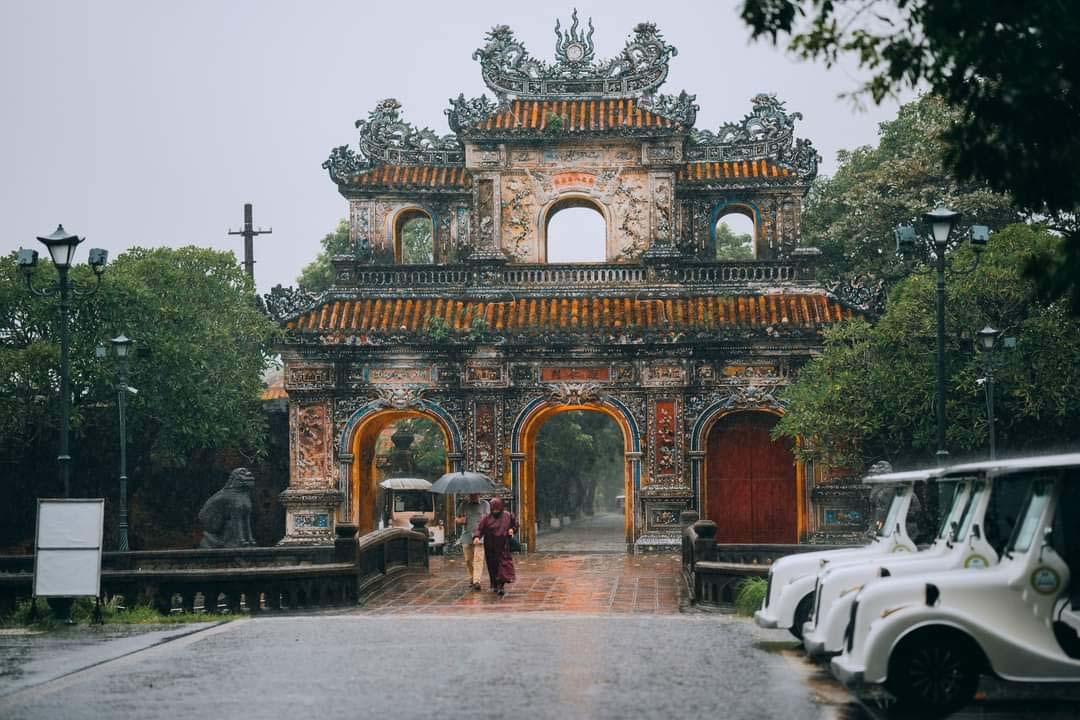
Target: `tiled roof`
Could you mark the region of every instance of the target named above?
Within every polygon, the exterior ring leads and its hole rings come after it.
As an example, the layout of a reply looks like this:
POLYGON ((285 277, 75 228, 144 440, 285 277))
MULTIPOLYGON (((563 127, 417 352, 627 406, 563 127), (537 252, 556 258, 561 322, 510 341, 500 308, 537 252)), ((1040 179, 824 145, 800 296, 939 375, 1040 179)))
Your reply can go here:
POLYGON ((681 182, 713 182, 730 179, 735 179, 793 177, 794 173, 789 168, 783 167, 770 160, 759 159, 754 160, 719 162, 702 162, 688 163, 677 171, 677 179, 681 182))
POLYGON ((545 131, 550 113, 564 117, 564 125, 560 132, 567 134, 579 134, 621 129, 646 130, 667 128, 676 129, 680 127, 679 123, 645 109, 633 98, 616 99, 544 101, 538 100, 514 100, 506 109, 495 113, 473 126, 474 131, 516 132, 545 131))
POLYGON ((415 190, 433 189, 438 190, 454 190, 468 188, 471 182, 470 174, 464 167, 442 166, 422 166, 382 165, 352 176, 349 180, 349 185, 358 187, 389 188, 415 190))
POLYGON ((484 316, 490 330, 522 332, 556 330, 573 332, 630 327, 664 330, 764 329, 768 327, 810 329, 851 317, 851 312, 823 294, 769 294, 728 296, 717 295, 655 300, 611 297, 575 298, 523 298, 500 302, 472 300, 389 298, 331 301, 287 323, 289 330, 327 334, 345 333, 426 332, 430 318, 439 317, 455 330, 468 330, 475 317, 484 316))

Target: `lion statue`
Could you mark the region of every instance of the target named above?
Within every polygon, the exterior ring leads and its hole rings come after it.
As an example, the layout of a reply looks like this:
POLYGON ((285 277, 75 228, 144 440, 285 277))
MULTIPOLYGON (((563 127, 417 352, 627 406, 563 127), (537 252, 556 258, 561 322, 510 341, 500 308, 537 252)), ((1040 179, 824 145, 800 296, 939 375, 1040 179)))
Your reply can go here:
POLYGON ((256 545, 251 529, 252 500, 250 494, 254 486, 254 475, 246 468, 240 467, 231 472, 225 485, 208 499, 198 514, 198 518, 203 527, 202 548, 224 548, 256 545))

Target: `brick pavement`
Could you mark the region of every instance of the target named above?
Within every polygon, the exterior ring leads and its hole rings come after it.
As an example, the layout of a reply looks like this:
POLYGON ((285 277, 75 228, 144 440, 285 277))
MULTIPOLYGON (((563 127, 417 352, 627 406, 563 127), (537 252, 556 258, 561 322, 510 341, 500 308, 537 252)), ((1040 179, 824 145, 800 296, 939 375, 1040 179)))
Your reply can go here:
POLYGON ((612 554, 532 553, 527 556, 516 556, 517 583, 507 586, 507 595, 500 599, 488 590, 473 592, 466 577, 463 558, 459 555, 431 557, 431 575, 400 577, 369 598, 360 612, 374 614, 466 614, 492 611, 531 612, 603 613, 675 614, 688 604, 679 556, 672 554, 638 555, 612 554))

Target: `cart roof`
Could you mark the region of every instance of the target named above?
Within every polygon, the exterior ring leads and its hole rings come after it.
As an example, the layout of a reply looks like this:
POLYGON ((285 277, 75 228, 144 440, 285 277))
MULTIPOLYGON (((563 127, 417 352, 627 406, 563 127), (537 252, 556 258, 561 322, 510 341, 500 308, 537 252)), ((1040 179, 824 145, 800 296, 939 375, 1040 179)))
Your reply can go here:
POLYGON ((863 482, 867 484, 903 484, 926 480, 936 476, 944 472, 947 468, 934 467, 932 468, 899 472, 894 472, 868 475, 863 478, 863 482))
POLYGON ((1080 453, 1064 453, 1051 455, 1031 456, 1001 460, 985 461, 964 464, 948 468, 949 474, 983 472, 993 475, 1003 474, 1041 468, 1058 468, 1080 466, 1080 453))
POLYGON ((427 480, 419 478, 389 478, 380 482, 379 486, 385 489, 397 490, 429 491, 432 484, 427 480))

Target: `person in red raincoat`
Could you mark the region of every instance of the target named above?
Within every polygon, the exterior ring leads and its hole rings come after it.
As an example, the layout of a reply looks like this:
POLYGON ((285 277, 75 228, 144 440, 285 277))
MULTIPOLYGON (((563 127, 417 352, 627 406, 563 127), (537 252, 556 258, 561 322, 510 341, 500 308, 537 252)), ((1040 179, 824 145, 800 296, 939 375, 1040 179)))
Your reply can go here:
POLYGON ((515 571, 510 546, 510 539, 518 530, 518 522, 513 513, 506 511, 501 498, 493 498, 490 503, 490 512, 481 519, 474 532, 474 543, 483 543, 485 559, 492 588, 499 596, 505 595, 504 584, 515 582, 515 571))

